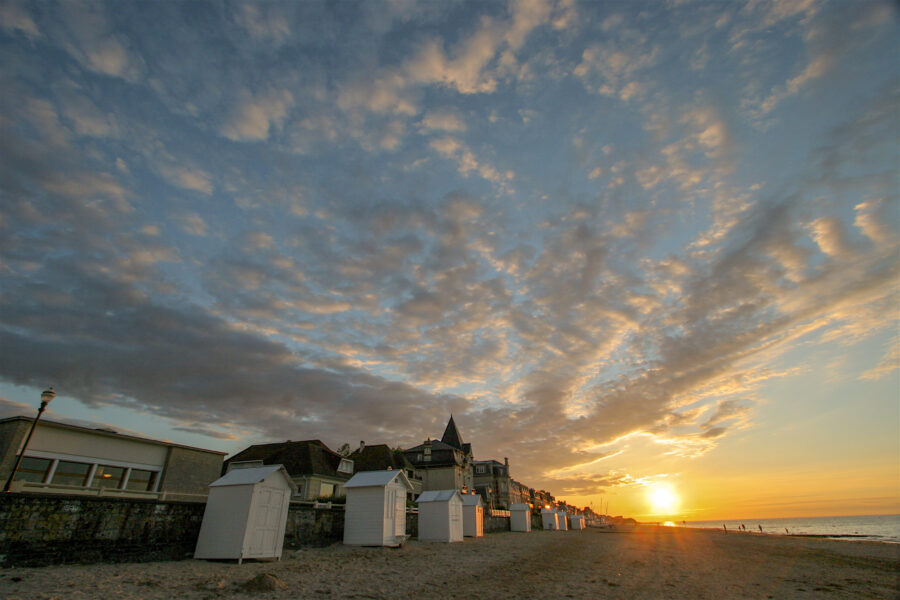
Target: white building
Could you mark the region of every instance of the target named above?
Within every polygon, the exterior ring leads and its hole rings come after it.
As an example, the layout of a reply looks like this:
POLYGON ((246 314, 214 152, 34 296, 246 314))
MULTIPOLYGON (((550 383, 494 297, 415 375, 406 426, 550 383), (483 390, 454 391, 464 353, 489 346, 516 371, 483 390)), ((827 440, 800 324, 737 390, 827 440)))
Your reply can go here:
POLYGON ((585 517, 580 515, 573 515, 570 517, 571 525, 571 530, 581 530, 585 529, 585 517))
MULTIPOLYGON (((209 484, 221 476, 224 453, 120 433, 110 429, 84 427, 43 419, 38 422, 13 481, 11 491, 16 492, 111 496, 205 502, 209 484)), ((0 479, 5 481, 11 472, 34 420, 29 417, 18 416, 0 420, 0 479)))
POLYGON ((482 537, 484 533, 484 509, 480 494, 463 496, 463 534, 467 537, 482 537))
POLYGON ((233 469, 211 484, 194 558, 201 559, 237 559, 239 563, 245 558, 281 558, 287 516, 291 495, 296 492, 296 487, 282 464, 265 466, 233 469))
POLYGON ((510 508, 510 529, 514 532, 531 532, 531 508, 526 504, 518 504, 513 504, 510 508))
POLYGON ((419 509, 418 526, 418 539, 422 541, 461 542, 464 534, 462 518, 463 506, 463 499, 457 490, 435 490, 423 492, 417 500, 419 509))
POLYGON ((563 531, 567 531, 568 529, 567 517, 567 513, 560 511, 557 514, 557 522, 558 530, 563 531))
POLYGON ((386 470, 361 472, 353 476, 344 486, 346 497, 344 534, 343 543, 347 545, 376 546, 400 546, 406 539, 406 495, 412 488, 410 481, 402 470, 386 470))

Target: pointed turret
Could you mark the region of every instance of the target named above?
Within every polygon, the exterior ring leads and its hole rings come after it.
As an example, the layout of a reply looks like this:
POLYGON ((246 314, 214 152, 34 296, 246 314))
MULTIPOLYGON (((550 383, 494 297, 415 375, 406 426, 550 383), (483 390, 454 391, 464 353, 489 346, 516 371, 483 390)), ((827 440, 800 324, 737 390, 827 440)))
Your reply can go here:
POLYGON ((463 449, 463 441, 454 421, 452 414, 440 441, 461 450, 463 449))

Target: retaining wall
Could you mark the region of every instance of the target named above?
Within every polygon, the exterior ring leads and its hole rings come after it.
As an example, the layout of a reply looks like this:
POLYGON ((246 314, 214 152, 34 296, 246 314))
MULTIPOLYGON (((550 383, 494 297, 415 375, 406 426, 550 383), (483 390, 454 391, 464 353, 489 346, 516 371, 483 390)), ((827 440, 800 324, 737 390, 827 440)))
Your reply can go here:
MULTIPOLYGON (((110 497, 96 497, 10 493, 0 495, 0 567, 21 566, 43 566, 68 563, 137 562, 160 560, 181 560, 193 556, 205 508, 205 503, 110 497)), ((319 546, 342 542, 344 527, 344 505, 316 506, 305 503, 291 503, 287 519, 284 547, 319 546)), ((407 533, 414 540, 418 532, 418 514, 407 513, 407 533)))

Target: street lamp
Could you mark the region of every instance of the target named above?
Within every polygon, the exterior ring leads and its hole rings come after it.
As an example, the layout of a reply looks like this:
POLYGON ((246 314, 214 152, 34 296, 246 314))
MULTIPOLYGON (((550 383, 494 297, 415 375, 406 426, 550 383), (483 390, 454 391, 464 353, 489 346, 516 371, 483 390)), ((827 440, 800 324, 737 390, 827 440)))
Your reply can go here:
POLYGON ((5 493, 10 492, 11 484, 23 458, 29 442, 36 427, 37 423, 49 402, 56 396, 52 386, 41 393, 41 404, 38 410, 37 416, 34 420, 13 468, 5 484, 3 491, 5 493))

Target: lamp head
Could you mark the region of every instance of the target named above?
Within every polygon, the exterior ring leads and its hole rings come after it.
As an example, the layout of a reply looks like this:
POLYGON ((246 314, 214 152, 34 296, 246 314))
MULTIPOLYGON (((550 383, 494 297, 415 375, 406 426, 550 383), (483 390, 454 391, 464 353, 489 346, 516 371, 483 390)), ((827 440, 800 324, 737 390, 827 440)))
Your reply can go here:
POLYGON ((46 405, 55 397, 55 393, 52 386, 42 392, 41 397, 42 405, 46 405))

